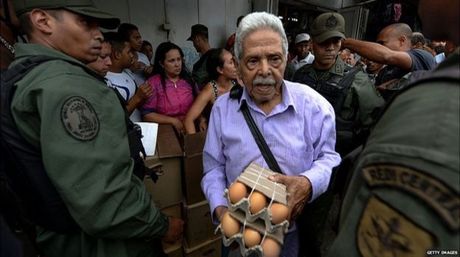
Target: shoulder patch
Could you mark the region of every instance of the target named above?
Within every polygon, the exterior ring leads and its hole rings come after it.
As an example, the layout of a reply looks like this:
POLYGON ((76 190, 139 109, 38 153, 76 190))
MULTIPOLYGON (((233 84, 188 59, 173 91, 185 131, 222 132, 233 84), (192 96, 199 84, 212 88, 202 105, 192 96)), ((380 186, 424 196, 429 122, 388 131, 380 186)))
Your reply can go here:
POLYGON ((427 251, 434 248, 435 244, 435 239, 430 233, 423 228, 415 224, 406 217, 380 199, 373 195, 369 200, 359 222, 356 236, 357 244, 359 251, 363 257, 391 257, 395 256, 402 257, 410 257, 425 256, 427 251))
POLYGON ((393 187, 410 193, 414 195, 425 202, 434 212, 438 214, 451 230, 455 231, 460 228, 460 198, 458 192, 437 178, 417 170, 399 165, 389 164, 377 164, 363 168, 364 179, 370 187, 375 187, 382 186, 393 187))
POLYGON ((94 109, 88 101, 82 97, 78 96, 74 96, 67 99, 64 103, 61 108, 61 120, 67 132, 73 137, 79 140, 84 141, 88 141, 93 139, 97 136, 100 127, 100 123, 96 113, 94 109))

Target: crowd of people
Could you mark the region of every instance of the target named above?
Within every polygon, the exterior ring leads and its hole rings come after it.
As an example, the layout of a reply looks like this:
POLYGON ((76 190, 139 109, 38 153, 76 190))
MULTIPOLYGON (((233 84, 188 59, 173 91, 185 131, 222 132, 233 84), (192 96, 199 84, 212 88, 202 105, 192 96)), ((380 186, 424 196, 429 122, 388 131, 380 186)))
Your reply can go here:
MULTIPOLYGON (((13 1, 2 1, 1 67, 2 71, 1 119, 2 150, 1 191, 20 197, 26 213, 33 208, 34 241, 39 252, 45 256, 165 256, 160 241, 174 243, 182 238, 184 222, 180 219, 166 216, 152 202, 142 182, 144 168, 139 149, 135 147, 141 136, 133 122, 143 121, 171 125, 179 136, 201 132, 207 133, 203 153, 203 176, 201 187, 209 203, 213 221, 218 225, 228 208, 223 193, 252 161, 273 170, 273 161, 279 173, 268 179, 287 186, 290 228, 285 237, 280 257, 317 256, 401 256, 408 251, 419 257, 432 249, 459 250, 458 213, 459 193, 459 123, 458 14, 449 6, 460 7, 457 0, 420 0, 419 10, 427 38, 404 23, 395 23, 382 28, 374 43, 345 36, 346 20, 338 12, 326 12, 317 16, 306 31, 297 34, 291 50, 281 19, 272 14, 257 11, 238 18, 237 30, 227 41, 225 48, 211 47, 207 25, 194 24, 189 39, 200 56, 190 72, 186 67, 183 50, 174 42, 162 42, 154 49, 151 43, 143 39, 136 25, 127 23, 95 7, 92 1, 13 1), (253 132, 246 115, 250 115, 275 159, 268 160, 253 132), (27 36, 28 42, 15 43, 20 31, 27 36), (341 160, 353 160, 346 170, 341 160), (410 215, 415 208, 419 215, 410 215)), ((2 243, 16 241, 6 225, 18 226, 16 217, 2 205, 0 220, 2 243)), ((0 253, 20 256, 21 247, 10 242, 0 253)), ((238 257, 240 253, 238 249, 223 247, 222 256, 238 257)))

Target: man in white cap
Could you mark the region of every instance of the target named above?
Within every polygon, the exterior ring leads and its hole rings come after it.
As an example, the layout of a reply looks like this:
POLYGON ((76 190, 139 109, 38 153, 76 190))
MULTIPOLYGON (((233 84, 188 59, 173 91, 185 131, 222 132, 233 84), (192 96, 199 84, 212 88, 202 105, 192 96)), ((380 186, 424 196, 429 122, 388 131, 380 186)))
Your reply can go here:
POLYGON ((304 65, 313 63, 313 62, 315 58, 313 54, 311 52, 311 38, 309 34, 305 33, 301 33, 296 36, 295 41, 295 46, 297 55, 291 62, 293 65, 295 70, 297 70, 304 65))

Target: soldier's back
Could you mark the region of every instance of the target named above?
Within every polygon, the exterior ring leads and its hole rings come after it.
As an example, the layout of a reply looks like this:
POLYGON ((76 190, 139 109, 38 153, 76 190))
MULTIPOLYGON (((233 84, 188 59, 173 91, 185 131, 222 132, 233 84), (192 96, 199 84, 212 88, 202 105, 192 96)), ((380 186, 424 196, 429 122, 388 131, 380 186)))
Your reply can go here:
POLYGON ((460 201, 459 168, 460 116, 459 55, 455 54, 431 74, 433 78, 410 87, 394 99, 371 134, 354 172, 342 209, 339 234, 330 251, 328 256, 425 256, 430 255, 430 251, 451 251, 458 256, 459 244, 459 215, 460 201))

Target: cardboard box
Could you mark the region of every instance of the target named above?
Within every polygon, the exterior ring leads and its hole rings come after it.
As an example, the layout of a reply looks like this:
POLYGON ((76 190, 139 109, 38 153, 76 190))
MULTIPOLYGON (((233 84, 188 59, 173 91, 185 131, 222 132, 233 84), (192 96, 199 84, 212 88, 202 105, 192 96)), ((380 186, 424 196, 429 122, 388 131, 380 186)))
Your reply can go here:
POLYGON ((186 203, 189 205, 204 201, 205 197, 202 191, 201 186, 201 180, 203 176, 203 166, 202 155, 203 149, 205 142, 206 132, 202 132, 190 135, 184 136, 184 159, 183 182, 183 188, 185 195, 186 203))
POLYGON ((166 215, 171 217, 180 218, 182 219, 182 202, 180 202, 178 203, 161 209, 161 212, 166 215))
POLYGON ((220 238, 215 238, 217 239, 210 240, 203 243, 194 247, 190 248, 186 245, 184 250, 185 252, 185 256, 188 257, 217 257, 221 256, 222 247, 222 243, 220 238))
POLYGON ((146 176, 144 180, 145 185, 157 207, 162 208, 176 204, 182 201, 182 184, 181 172, 183 152, 178 139, 172 126, 168 125, 159 125, 158 132, 157 148, 155 156, 150 156, 146 158, 145 163, 147 167, 156 167, 161 166, 161 174, 155 184, 150 177, 146 176))
POLYGON ((169 244, 163 243, 163 248, 164 252, 169 256, 167 257, 183 257, 184 253, 182 246, 181 241, 176 242, 178 243, 173 244, 169 244))
POLYGON ((212 223, 210 209, 207 201, 204 201, 193 205, 185 206, 184 211, 185 211, 184 218, 186 222, 185 229, 185 240, 188 246, 192 248, 197 246, 205 242, 220 236, 215 234, 216 226, 212 223))

